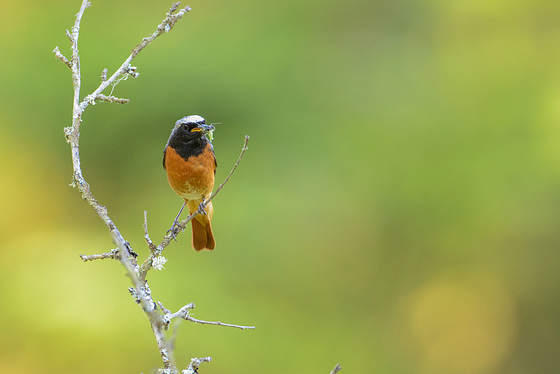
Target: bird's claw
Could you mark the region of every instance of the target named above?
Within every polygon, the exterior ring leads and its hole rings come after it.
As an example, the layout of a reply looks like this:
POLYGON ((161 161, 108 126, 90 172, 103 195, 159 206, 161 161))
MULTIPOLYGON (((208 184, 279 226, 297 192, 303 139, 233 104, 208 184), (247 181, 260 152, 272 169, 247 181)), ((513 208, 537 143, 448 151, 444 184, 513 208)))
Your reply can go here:
POLYGON ((171 228, 167 230, 166 235, 170 233, 171 231, 171 238, 177 242, 176 237, 180 231, 181 227, 180 223, 178 220, 174 220, 171 228))
POLYGON ((206 215, 207 214, 205 210, 206 206, 206 202, 204 201, 200 203, 198 209, 198 213, 202 215, 206 215))

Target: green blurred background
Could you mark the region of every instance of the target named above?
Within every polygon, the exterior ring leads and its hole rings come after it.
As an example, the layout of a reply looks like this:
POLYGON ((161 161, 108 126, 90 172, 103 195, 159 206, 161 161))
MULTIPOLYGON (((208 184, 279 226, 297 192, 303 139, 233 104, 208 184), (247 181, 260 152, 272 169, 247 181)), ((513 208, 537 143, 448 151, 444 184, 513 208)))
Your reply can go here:
MULTIPOLYGON (((555 0, 480 1, 354 0, 344 2, 309 0, 273 2, 193 0, 191 13, 135 59, 141 77, 118 84, 115 95, 133 99, 128 105, 101 103, 88 108, 83 118, 81 149, 84 175, 131 245, 144 258, 147 252, 142 229, 143 211, 147 209, 151 238, 158 242, 170 225, 182 201, 168 187, 160 158, 174 121, 187 114, 201 114, 210 122, 221 122, 214 135, 219 181, 224 179, 240 151, 245 133, 251 136, 250 148, 230 183, 216 199, 213 227, 218 245, 214 252, 196 253, 190 248, 190 229, 166 250, 166 270, 148 274, 153 295, 174 311, 192 300, 195 318, 258 326, 255 332, 183 323, 178 332, 176 354, 183 368, 192 357, 211 356, 215 359, 201 368, 202 373, 328 373, 338 361, 346 373, 560 373, 560 268, 560 3, 555 0)), ((105 252, 113 248, 108 231, 75 190, 71 189, 71 156, 62 132, 71 120, 72 85, 69 70, 50 53, 57 45, 67 57, 71 55, 64 29, 71 28, 80 0, 1 2, 0 158, 1 162, 0 271, 0 373, 148 373, 161 364, 148 322, 127 293, 129 283, 120 264, 109 260, 83 264, 77 255, 105 252)), ((95 0, 83 17, 80 45, 84 96, 97 87, 103 67, 113 72, 141 38, 152 32, 172 3, 167 1, 95 0)))

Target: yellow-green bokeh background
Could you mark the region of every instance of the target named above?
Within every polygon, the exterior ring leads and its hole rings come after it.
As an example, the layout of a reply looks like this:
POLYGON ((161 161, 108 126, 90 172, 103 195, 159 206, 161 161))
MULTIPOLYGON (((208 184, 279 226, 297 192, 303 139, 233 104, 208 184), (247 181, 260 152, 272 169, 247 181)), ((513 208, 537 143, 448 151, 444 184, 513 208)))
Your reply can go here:
MULTIPOLYGON (((168 187, 161 163, 162 150, 174 121, 186 114, 200 114, 218 125, 214 143, 219 165, 217 180, 223 180, 238 155, 245 134, 251 135, 250 149, 232 180, 215 200, 214 229, 218 245, 214 253, 194 253, 188 231, 166 250, 166 270, 149 274, 153 295, 173 311, 193 300, 196 318, 258 326, 255 332, 182 323, 177 334, 177 358, 183 367, 191 357, 212 356, 202 373, 327 373, 339 361, 345 373, 559 373, 560 307, 560 4, 556 0, 472 1, 359 0, 343 1, 192 1, 192 13, 135 59, 141 77, 118 84, 114 94, 133 99, 129 105, 101 103, 87 109, 81 133, 83 171, 92 189, 136 251, 146 256, 142 227, 143 211, 147 209, 152 239, 162 238, 181 203, 168 187)), ((106 228, 69 184, 71 177, 70 153, 61 130, 71 122, 72 85, 68 69, 50 53, 57 44, 68 57, 69 49, 64 30, 71 27, 80 1, 1 1, 0 153, 2 212, 0 219, 0 373, 149 373, 160 364, 155 342, 146 319, 127 293, 128 282, 121 267, 113 261, 82 263, 77 254, 106 252, 113 247, 106 228)), ((166 1, 94 1, 83 17, 80 45, 84 95, 97 87, 102 68, 116 69, 141 37, 151 33, 171 4, 166 1)))

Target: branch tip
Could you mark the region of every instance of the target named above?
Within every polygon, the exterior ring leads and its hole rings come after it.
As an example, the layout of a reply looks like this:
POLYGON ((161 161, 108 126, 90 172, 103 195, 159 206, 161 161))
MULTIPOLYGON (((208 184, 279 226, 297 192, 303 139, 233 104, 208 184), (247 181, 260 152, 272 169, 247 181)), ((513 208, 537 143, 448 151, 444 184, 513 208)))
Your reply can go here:
POLYGON ((148 211, 144 211, 144 221, 143 225, 144 233, 144 237, 152 254, 152 258, 155 256, 159 255, 159 253, 156 253, 157 249, 157 248, 153 243, 149 235, 148 229, 147 212, 148 211))
POLYGON ((169 13, 170 15, 174 13, 179 8, 180 4, 180 2, 177 2, 173 3, 169 13))
POLYGON ((342 368, 340 365, 340 364, 337 363, 335 367, 333 369, 330 374, 335 374, 339 372, 342 368))
POLYGON ((72 64, 60 51, 57 45, 53 51, 52 51, 57 59, 61 60, 64 63, 68 66, 68 68, 72 69, 72 64))

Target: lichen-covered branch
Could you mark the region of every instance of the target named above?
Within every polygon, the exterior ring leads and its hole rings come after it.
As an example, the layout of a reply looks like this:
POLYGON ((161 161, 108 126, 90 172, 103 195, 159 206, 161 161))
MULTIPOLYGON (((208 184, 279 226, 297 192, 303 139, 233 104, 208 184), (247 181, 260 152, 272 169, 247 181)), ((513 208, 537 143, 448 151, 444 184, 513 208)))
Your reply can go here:
POLYGON ((210 357, 204 357, 202 358, 192 358, 190 363, 187 368, 187 369, 182 371, 182 374, 194 374, 198 373, 198 369, 201 364, 205 362, 209 362, 213 359, 210 357))
POLYGON ((71 31, 66 31, 73 55, 69 61, 60 51, 57 46, 54 50, 55 57, 59 59, 71 69, 74 93, 73 100, 72 125, 65 128, 65 136, 71 148, 73 171, 73 186, 79 190, 83 198, 95 211, 108 228, 113 240, 118 248, 106 254, 80 257, 85 261, 103 258, 117 258, 123 265, 132 283, 136 300, 146 314, 154 332, 164 365, 165 369, 174 369, 174 362, 172 352, 166 341, 163 329, 163 318, 156 308, 146 283, 140 280, 136 273, 136 259, 128 244, 109 215, 106 208, 97 201, 83 175, 80 156, 80 129, 82 114, 89 104, 93 104, 96 99, 101 100, 124 103, 126 99, 119 99, 111 95, 107 96, 101 95, 103 91, 118 78, 125 73, 130 74, 130 63, 136 55, 163 33, 158 31, 163 28, 166 32, 191 8, 187 7, 174 14, 178 7, 178 3, 173 4, 172 9, 153 34, 142 41, 111 77, 107 78, 104 72, 101 83, 97 89, 80 102, 81 76, 80 62, 78 46, 80 26, 85 9, 92 5, 89 1, 83 0, 71 31))
POLYGON ((91 255, 87 255, 83 254, 79 257, 85 262, 97 260, 108 259, 117 259, 119 258, 118 249, 114 249, 109 252, 98 254, 91 255))
POLYGON ((105 101, 110 102, 122 104, 125 104, 130 102, 130 99, 120 98, 110 95, 111 96, 107 96, 103 94, 98 94, 95 100, 105 101))
MULTIPOLYGON (((179 317, 199 323, 236 327, 244 329, 251 327, 196 320, 188 315, 188 310, 195 307, 192 302, 175 313, 171 313, 160 304, 160 309, 153 299, 145 276, 151 268, 161 270, 166 260, 160 253, 177 233, 165 237, 161 245, 156 246, 149 237, 147 223, 147 213, 145 213, 144 228, 145 236, 150 252, 147 260, 139 267, 137 263, 137 255, 123 236, 109 215, 106 207, 97 201, 83 175, 80 156, 80 128, 84 111, 89 105, 99 101, 124 104, 131 100, 114 96, 113 91, 116 85, 130 76, 136 78, 139 74, 136 67, 130 65, 131 61, 146 47, 158 37, 171 30, 179 19, 189 11, 191 7, 179 8, 180 3, 174 3, 164 19, 157 27, 155 31, 139 43, 116 71, 109 77, 105 68, 101 75, 101 83, 93 92, 81 99, 81 74, 78 44, 81 20, 86 9, 92 5, 89 1, 83 0, 71 31, 65 30, 70 43, 72 54, 70 59, 66 58, 57 46, 53 51, 55 57, 63 62, 71 70, 74 94, 72 112, 72 124, 64 129, 66 140, 70 145, 73 170, 73 180, 71 185, 79 190, 82 197, 94 210, 107 227, 117 248, 105 253, 90 255, 79 255, 84 262, 102 259, 114 259, 120 261, 133 285, 128 290, 147 316, 154 334, 164 367, 159 371, 168 374, 177 372, 173 352, 172 340, 167 339, 165 333, 173 319, 179 317), (113 88, 108 96, 102 93, 111 84, 113 88)), ((210 356, 199 359, 192 359, 188 368, 182 371, 195 373, 201 363, 211 361, 210 356)), ((246 137, 242 153, 227 178, 211 197, 208 202, 219 192, 237 167, 241 158, 247 147, 248 137, 246 137)), ((181 223, 182 228, 197 214, 194 214, 181 223)))

